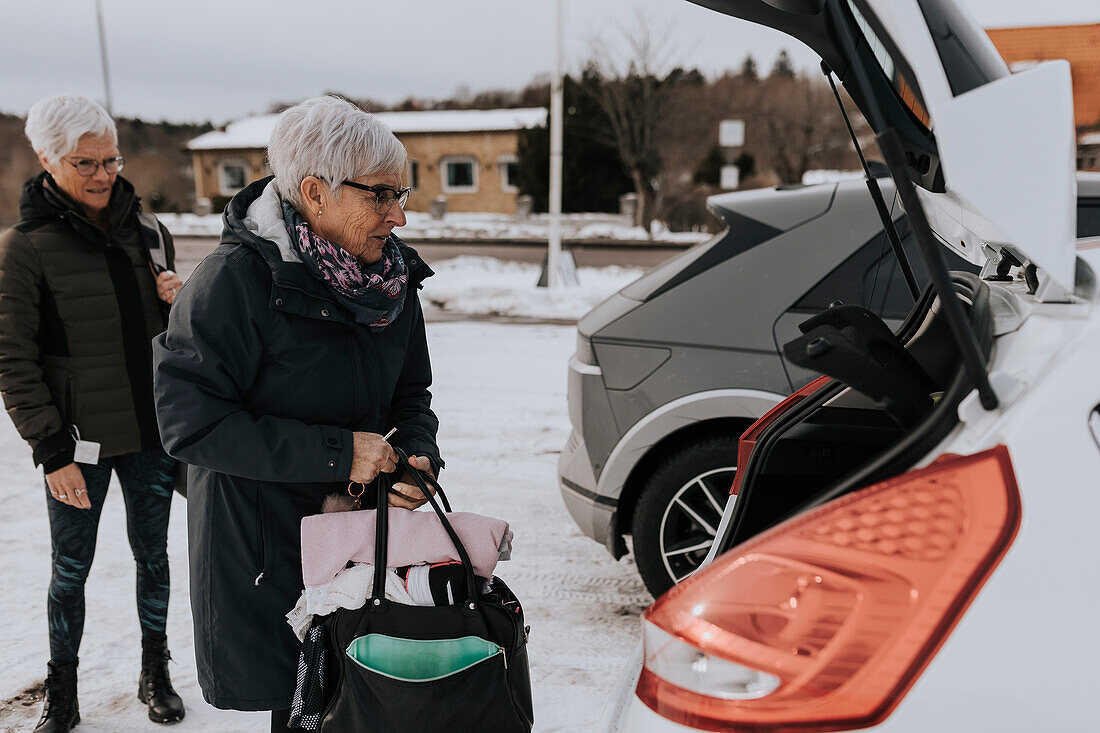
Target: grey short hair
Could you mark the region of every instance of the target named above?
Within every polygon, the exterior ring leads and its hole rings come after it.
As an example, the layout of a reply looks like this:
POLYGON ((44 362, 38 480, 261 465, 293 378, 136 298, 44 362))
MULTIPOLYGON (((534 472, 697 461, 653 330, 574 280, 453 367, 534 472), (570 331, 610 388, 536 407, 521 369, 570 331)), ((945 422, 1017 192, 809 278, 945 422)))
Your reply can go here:
POLYGON ((48 161, 54 162, 78 148, 80 138, 87 134, 103 135, 109 134, 117 146, 118 138, 115 122, 103 107, 91 99, 80 94, 63 94, 39 100, 29 109, 25 126, 25 135, 36 153, 44 155, 48 161))
POLYGON ((297 209, 302 210, 300 186, 305 177, 312 175, 327 181, 335 198, 339 199, 341 181, 381 173, 404 173, 408 153, 388 127, 373 115, 360 109, 347 101, 333 96, 322 96, 306 100, 280 114, 270 138, 267 153, 277 192, 297 209))

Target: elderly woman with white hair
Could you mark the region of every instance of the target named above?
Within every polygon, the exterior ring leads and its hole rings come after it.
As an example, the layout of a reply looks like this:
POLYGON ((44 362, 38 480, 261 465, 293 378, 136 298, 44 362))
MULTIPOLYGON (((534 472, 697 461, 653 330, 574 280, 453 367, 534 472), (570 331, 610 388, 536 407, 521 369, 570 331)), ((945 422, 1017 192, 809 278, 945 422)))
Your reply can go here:
POLYGON ((154 410, 150 341, 164 329, 166 312, 182 282, 172 271, 172 238, 152 215, 144 213, 132 185, 119 175, 124 165, 113 120, 101 106, 81 95, 61 95, 39 101, 28 111, 25 132, 45 171, 26 182, 20 200, 20 223, 0 235, 0 387, 7 412, 45 473, 45 493, 52 543, 52 572, 47 604, 50 655, 44 712, 36 732, 67 731, 79 721, 76 671, 85 615, 84 588, 95 550, 97 530, 112 471, 118 476, 126 506, 129 538, 137 566, 137 605, 143 652, 138 694, 154 722, 174 722, 184 717, 184 705, 171 686, 167 670, 166 615, 169 597, 169 569, 166 544, 175 463, 161 447, 154 410))
MULTIPOLYGON (((320 512, 324 496, 396 469, 396 454, 384 435, 395 429, 391 443, 404 449, 418 467, 436 474, 442 465, 436 443, 437 420, 430 407, 431 372, 418 287, 433 271, 393 233, 406 222, 403 207, 411 190, 402 186, 407 159, 405 148, 377 118, 340 99, 320 96, 282 112, 269 140, 268 157, 274 176, 256 181, 236 195, 226 208, 220 246, 204 260, 180 292, 166 332, 154 341, 155 389, 161 435, 168 452, 189 464, 188 521, 192 603, 199 682, 207 701, 218 708, 272 711, 272 730, 286 730, 295 684, 300 645, 285 618, 303 591, 299 524, 304 516, 320 512)), ((389 503, 414 509, 425 500, 400 476, 389 503)))

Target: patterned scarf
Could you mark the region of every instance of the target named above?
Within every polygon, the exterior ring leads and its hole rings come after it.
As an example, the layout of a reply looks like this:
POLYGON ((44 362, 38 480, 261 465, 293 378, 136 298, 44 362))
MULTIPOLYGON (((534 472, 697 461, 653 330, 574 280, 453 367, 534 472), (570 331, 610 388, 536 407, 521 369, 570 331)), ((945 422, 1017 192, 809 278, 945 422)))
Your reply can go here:
POLYGON ((282 205, 284 222, 294 245, 311 273, 327 287, 354 315, 356 322, 369 326, 372 331, 380 331, 399 317, 402 310, 408 279, 408 269, 394 238, 388 238, 385 242, 380 260, 370 265, 364 265, 340 246, 314 233, 308 224, 291 205, 284 201, 282 205))

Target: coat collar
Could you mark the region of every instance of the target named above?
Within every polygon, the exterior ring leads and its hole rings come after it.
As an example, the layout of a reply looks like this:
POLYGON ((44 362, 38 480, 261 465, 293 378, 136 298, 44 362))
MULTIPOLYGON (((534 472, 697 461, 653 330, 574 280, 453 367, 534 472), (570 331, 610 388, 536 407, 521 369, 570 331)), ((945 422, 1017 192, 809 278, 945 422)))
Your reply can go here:
MULTIPOLYGON (((273 283, 270 306, 275 309, 321 320, 353 324, 352 314, 306 269, 292 243, 283 223, 280 198, 273 183, 274 177, 270 176, 254 182, 234 196, 223 213, 222 244, 242 244, 253 249, 264 259, 272 273, 273 283)), ((397 235, 390 235, 402 252, 409 269, 409 293, 434 273, 413 248, 409 247, 397 235)))
MULTIPOLYGON (((103 232, 90 221, 81 207, 58 187, 49 173, 43 172, 27 180, 22 189, 19 202, 20 224, 44 224, 52 220, 62 219, 97 242, 104 239, 103 232)), ((133 185, 121 176, 117 176, 109 202, 109 232, 114 232, 124 227, 134 211, 140 212, 140 198, 136 196, 133 185)))

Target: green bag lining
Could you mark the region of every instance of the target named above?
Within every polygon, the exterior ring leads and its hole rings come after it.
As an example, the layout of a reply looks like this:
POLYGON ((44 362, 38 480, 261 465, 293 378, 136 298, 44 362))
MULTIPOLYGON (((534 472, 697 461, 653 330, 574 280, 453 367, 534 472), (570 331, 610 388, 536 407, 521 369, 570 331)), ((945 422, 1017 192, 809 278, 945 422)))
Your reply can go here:
POLYGON ((346 649, 347 656, 364 668, 397 680, 412 682, 424 682, 438 680, 465 670, 480 662, 504 652, 499 645, 476 636, 468 636, 454 639, 424 640, 403 639, 380 634, 368 634, 353 640, 346 649))

